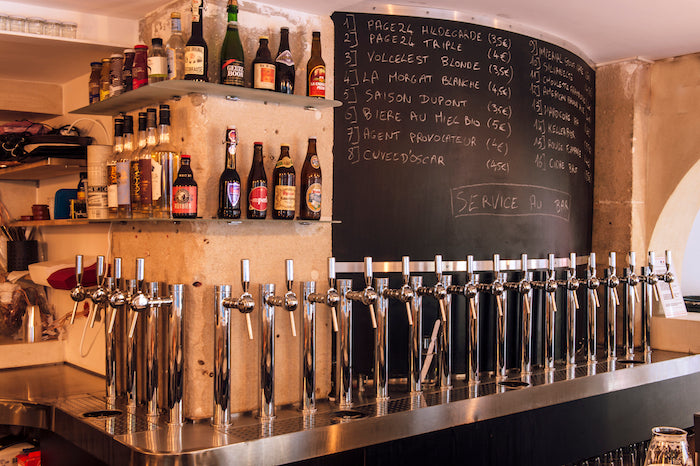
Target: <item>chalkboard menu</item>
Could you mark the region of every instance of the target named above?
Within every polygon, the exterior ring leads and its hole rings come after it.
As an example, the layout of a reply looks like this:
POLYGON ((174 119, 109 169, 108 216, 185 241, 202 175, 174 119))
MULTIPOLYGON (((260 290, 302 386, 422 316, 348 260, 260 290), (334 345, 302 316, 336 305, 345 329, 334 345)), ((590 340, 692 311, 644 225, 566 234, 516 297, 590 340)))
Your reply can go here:
POLYGON ((336 110, 334 142, 334 218, 343 222, 333 226, 333 252, 340 261, 357 261, 367 254, 378 260, 397 260, 404 254, 415 260, 431 260, 437 253, 454 260, 471 253, 479 260, 500 252, 502 258, 518 258, 522 252, 541 258, 552 252, 562 257, 569 253, 588 254, 591 246, 595 72, 582 58, 554 44, 508 31, 460 22, 413 17, 352 13, 335 13, 335 97, 344 103, 336 110))

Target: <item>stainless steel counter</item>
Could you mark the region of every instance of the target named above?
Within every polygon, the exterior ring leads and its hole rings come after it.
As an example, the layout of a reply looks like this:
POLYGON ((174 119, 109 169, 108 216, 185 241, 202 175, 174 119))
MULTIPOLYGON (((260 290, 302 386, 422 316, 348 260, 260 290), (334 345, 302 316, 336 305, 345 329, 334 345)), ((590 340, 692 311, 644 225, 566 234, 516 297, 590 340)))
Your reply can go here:
POLYGON ((217 431, 207 423, 188 423, 181 427, 170 427, 162 420, 149 421, 143 412, 129 415, 123 402, 112 408, 104 402, 104 382, 101 378, 65 365, 18 369, 0 371, 0 424, 27 425, 49 429, 109 464, 228 464, 233 461, 243 464, 276 464, 303 460, 369 446, 523 412, 666 381, 700 372, 700 357, 656 351, 652 363, 631 365, 619 362, 609 366, 605 361, 594 366, 563 367, 550 374, 536 372, 531 377, 531 386, 513 389, 497 384, 492 378, 471 387, 458 380, 450 390, 426 390, 421 396, 411 396, 397 386, 387 402, 377 404, 372 400, 371 387, 366 391, 367 401, 360 401, 345 417, 330 403, 321 403, 315 415, 305 417, 295 406, 279 409, 277 418, 267 424, 248 414, 238 415, 227 432, 217 431), (87 417, 83 414, 116 408, 118 415, 87 417))

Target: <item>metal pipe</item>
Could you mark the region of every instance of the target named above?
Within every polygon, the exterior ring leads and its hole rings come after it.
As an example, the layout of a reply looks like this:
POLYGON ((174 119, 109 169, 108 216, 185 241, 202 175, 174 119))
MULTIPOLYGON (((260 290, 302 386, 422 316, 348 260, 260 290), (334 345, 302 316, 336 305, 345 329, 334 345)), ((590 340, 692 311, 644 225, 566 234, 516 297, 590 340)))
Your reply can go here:
MULTIPOLYGON (((422 296, 414 292, 412 303, 412 325, 409 326, 409 337, 408 335, 409 348, 408 352, 409 358, 409 370, 408 381, 410 393, 415 394, 422 392, 421 374, 422 366, 422 296)), ((422 276, 412 276, 410 280, 411 289, 416 290, 422 286, 422 276)))
POLYGON ((172 300, 170 307, 168 327, 168 340, 169 344, 168 359, 168 394, 167 399, 168 423, 172 425, 182 425, 183 421, 183 408, 182 404, 183 396, 184 370, 183 339, 183 331, 182 322, 184 310, 184 284, 174 284, 170 286, 170 293, 172 300))
POLYGON ((651 345, 651 323, 653 312, 653 301, 659 301, 658 282, 658 276, 654 273, 655 253, 652 251, 648 251, 648 266, 642 269, 642 277, 643 285, 642 302, 641 306, 642 312, 641 326, 642 330, 642 346, 645 356, 650 355, 652 350, 651 345))
POLYGON ((337 284, 340 295, 339 318, 339 330, 336 336, 338 342, 336 346, 337 352, 337 394, 338 403, 341 409, 346 409, 353 406, 354 400, 352 381, 352 300, 347 297, 348 293, 352 290, 352 280, 344 279, 338 279, 337 284))
POLYGON ((378 297, 376 305, 376 312, 377 326, 374 333, 374 378, 377 402, 389 399, 389 376, 388 363, 389 353, 388 333, 389 329, 388 312, 388 299, 384 296, 389 284, 388 278, 375 278, 375 287, 378 297))
POLYGON ((222 304, 224 300, 231 297, 231 285, 220 285, 215 287, 215 325, 214 366, 214 407, 212 424, 215 428, 224 429, 230 427, 230 390, 231 386, 230 369, 230 340, 231 330, 230 309, 222 304))
POLYGON ((639 277, 635 274, 636 260, 636 253, 630 252, 628 258, 629 267, 624 269, 624 277, 620 280, 623 284, 623 293, 624 297, 623 308, 623 341, 625 349, 625 358, 631 361, 634 357, 634 339, 635 323, 636 303, 640 300, 635 286, 639 283, 639 277))
POLYGON ((616 252, 609 252, 609 265, 605 272, 605 278, 604 285, 606 289, 606 337, 605 344, 606 354, 609 361, 614 361, 616 358, 616 311, 619 304, 619 299, 616 288, 619 283, 619 279, 616 275, 616 252))
POLYGON ((527 254, 521 254, 522 274, 519 285, 520 305, 522 311, 521 360, 520 368, 521 372, 521 377, 526 377, 530 375, 532 370, 532 289, 530 284, 532 280, 532 273, 528 271, 528 263, 527 254))
POLYGON ((302 409, 304 414, 307 415, 316 412, 316 398, 315 394, 316 384, 316 319, 315 313, 316 304, 309 299, 309 296, 315 292, 315 281, 300 282, 300 293, 303 305, 302 313, 302 409))
POLYGON ((494 281, 490 286, 497 304, 496 323, 496 364, 495 371, 497 379, 505 379, 507 376, 507 364, 506 357, 507 351, 507 294, 503 292, 505 291, 503 284, 507 281, 505 273, 501 273, 500 262, 500 254, 493 254, 493 263, 494 281))
MULTIPOLYGON (((450 388, 452 385, 451 381, 452 369, 452 321, 451 296, 447 293, 442 300, 438 301, 442 303, 444 314, 444 320, 442 320, 438 348, 438 367, 439 375, 438 380, 440 388, 450 388)), ((452 275, 443 275, 439 282, 444 290, 452 284, 452 275)))
POLYGON ((479 280, 479 274, 475 273, 473 256, 469 255, 467 258, 467 282, 466 286, 468 291, 467 297, 468 301, 468 332, 467 363, 468 382, 473 385, 479 381, 480 373, 480 340, 479 336, 480 330, 480 321, 479 306, 480 300, 479 295, 476 291, 479 280))
POLYGON ((596 257, 595 253, 590 253, 589 258, 585 285, 587 289, 587 362, 589 365, 597 363, 597 310, 600 306, 597 290, 600 284, 597 274, 596 267, 596 257))
POLYGON ((76 286, 72 289, 70 294, 71 298, 74 302, 70 320, 70 325, 74 324, 79 302, 80 303, 86 298, 87 294, 86 290, 82 287, 83 270, 83 255, 76 255, 75 260, 76 267, 75 265, 76 286))
POLYGON ((275 417, 274 389, 274 347, 275 343, 274 332, 275 306, 269 303, 269 298, 274 296, 275 290, 275 284, 262 284, 260 294, 262 298, 261 309, 261 353, 260 366, 261 370, 260 377, 260 417, 265 421, 275 417))
POLYGON ((550 371, 554 370, 555 356, 555 318, 557 310, 555 294, 558 286, 555 269, 554 254, 548 254, 548 263, 547 278, 543 281, 532 281, 532 287, 543 290, 546 296, 545 303, 545 324, 544 347, 544 361, 545 371, 550 371))
MULTIPOLYGON (((158 341, 157 332, 160 304, 152 303, 148 308, 146 312, 146 328, 145 332, 146 356, 146 411, 148 416, 155 417, 159 415, 158 406, 158 378, 159 374, 158 365, 158 353, 157 355, 158 341)), ((159 286, 158 282, 149 282, 149 294, 152 299, 159 299, 159 286)))
POLYGON ((566 271, 566 277, 565 284, 567 292, 566 306, 567 326, 566 355, 566 364, 569 366, 574 366, 576 362, 576 312, 579 308, 579 304, 577 296, 577 291, 579 287, 579 282, 576 276, 576 254, 571 252, 569 266, 566 271))
MULTIPOLYGON (((137 342, 135 333, 131 332, 127 332, 126 339, 127 337, 126 372, 126 384, 127 410, 132 413, 135 413, 137 404, 137 342)), ((136 280, 133 279, 128 282, 129 288, 129 296, 133 296, 137 293, 138 285, 136 280)), ((131 316, 131 321, 135 320, 137 312, 130 308, 129 313, 131 316)))
MULTIPOLYGON (((117 311, 114 307, 109 317, 105 311, 105 318, 108 323, 105 327, 105 367, 106 395, 108 403, 112 405, 116 402, 117 394, 117 363, 116 359, 117 347, 117 339, 113 331, 113 324, 115 315, 117 311)), ((111 293, 115 288, 116 279, 108 276, 106 283, 108 292, 111 293)), ((105 309, 111 309, 108 305, 105 309)))

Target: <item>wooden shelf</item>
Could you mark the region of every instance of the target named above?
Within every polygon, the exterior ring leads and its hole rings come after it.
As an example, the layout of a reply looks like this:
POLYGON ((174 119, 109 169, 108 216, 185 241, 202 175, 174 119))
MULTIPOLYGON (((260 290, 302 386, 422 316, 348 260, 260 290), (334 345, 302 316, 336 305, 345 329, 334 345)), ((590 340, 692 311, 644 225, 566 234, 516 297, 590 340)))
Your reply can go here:
POLYGON ((291 95, 256 89, 193 81, 175 80, 151 84, 106 100, 73 110, 69 113, 100 115, 113 115, 119 112, 126 112, 178 98, 192 93, 196 93, 222 97, 232 101, 242 100, 297 107, 312 110, 341 106, 341 102, 335 100, 314 98, 298 95, 291 95))
POLYGON ((57 220, 47 220, 25 221, 19 221, 11 222, 10 226, 15 227, 35 227, 58 226, 69 226, 86 225, 92 223, 87 219, 59 219, 57 220))
POLYGON ((226 219, 207 218, 185 219, 164 219, 142 218, 136 218, 134 219, 66 219, 34 221, 19 221, 11 222, 10 226, 17 227, 56 226, 69 226, 93 224, 108 224, 112 223, 127 224, 136 224, 157 223, 161 224, 200 223, 204 222, 234 225, 247 224, 273 224, 282 225, 286 224, 291 225, 336 224, 341 222, 337 220, 322 219, 317 221, 296 219, 292 221, 272 219, 257 220, 241 218, 232 220, 226 219))
POLYGON ((66 175, 76 174, 86 170, 86 159, 49 158, 38 162, 28 163, 6 167, 0 166, 0 180, 29 181, 36 181, 58 177, 66 175))

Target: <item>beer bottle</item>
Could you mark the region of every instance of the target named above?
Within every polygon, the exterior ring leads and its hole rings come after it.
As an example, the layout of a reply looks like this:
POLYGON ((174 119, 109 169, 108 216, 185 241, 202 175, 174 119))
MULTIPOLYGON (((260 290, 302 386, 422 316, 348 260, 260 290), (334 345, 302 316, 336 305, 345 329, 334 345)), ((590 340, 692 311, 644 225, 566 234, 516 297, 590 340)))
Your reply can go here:
POLYGON ((220 80, 221 84, 240 86, 245 86, 244 65, 244 53, 243 48, 239 34, 237 17, 238 11, 237 0, 229 0, 227 8, 228 18, 228 23, 221 51, 221 73, 220 80))
POLYGON ((300 184, 301 191, 300 198, 300 211, 299 218, 306 220, 319 220, 321 216, 322 186, 322 175, 316 149, 316 138, 309 138, 308 143, 307 154, 302 168, 300 184))
POLYGON ((141 196, 141 190, 143 184, 141 167, 139 163, 139 155, 146 145, 147 112, 138 112, 138 141, 131 154, 130 160, 131 165, 130 170, 130 193, 132 218, 143 217, 142 213, 141 196))
POLYGON ((203 26, 202 22, 203 10, 203 0, 192 0, 192 31, 191 36, 187 42, 185 48, 185 80, 208 81, 208 48, 203 36, 203 26))
POLYGON ((325 63, 321 56, 321 51, 320 32, 312 32, 312 43, 311 56, 307 64, 307 96, 321 98, 325 98, 325 92, 326 74, 325 63))
MULTIPOLYGON (((154 187, 153 186, 153 175, 154 167, 152 163, 152 153, 158 142, 157 131, 156 129, 157 125, 156 108, 147 108, 146 135, 146 140, 145 144, 138 153, 138 163, 140 179, 139 193, 140 197, 139 204, 140 210, 139 215, 148 218, 153 216, 153 208, 152 203, 154 187)), ((160 180, 159 175, 155 180, 160 180)), ((137 212, 134 212, 135 217, 137 212)))
POLYGON ((107 163, 108 177, 108 189, 107 193, 109 218, 117 218, 118 214, 118 203, 117 170, 116 166, 123 150, 123 140, 124 120, 123 115, 114 119, 114 133, 113 156, 107 163))
POLYGON ((236 169, 236 153, 238 141, 237 136, 237 130, 235 126, 229 126, 226 131, 226 154, 225 167, 220 177, 219 184, 219 207, 217 217, 224 219, 238 219, 241 215, 240 201, 241 187, 240 177, 236 169))
POLYGON ((118 218, 132 218, 130 192, 130 178, 131 157, 134 149, 133 140, 133 117, 127 114, 124 118, 123 149, 116 163, 117 179, 117 191, 118 213, 118 218))
POLYGON ((181 157, 181 165, 178 173, 177 178, 173 184, 173 195, 172 216, 175 218, 197 218, 197 194, 198 188, 194 178, 192 170, 190 166, 190 156, 183 154, 181 157))
POLYGON ((170 127, 170 108, 168 104, 161 104, 159 107, 159 139, 158 143, 151 152, 151 173, 152 181, 151 185, 152 193, 152 208, 153 216, 159 218, 171 218, 174 188, 173 184, 179 165, 179 154, 171 142, 170 127))
POLYGON ((274 201, 272 214, 274 219, 294 219, 295 211, 296 180, 295 171, 291 157, 289 153, 289 145, 283 144, 281 148, 280 156, 275 166, 273 173, 274 201))
POLYGON ((267 179, 263 162, 263 146, 262 142, 255 142, 253 159, 247 182, 247 197, 248 201, 247 216, 248 219, 266 219, 268 196, 267 179))
POLYGON ((275 91, 287 94, 294 94, 295 74, 295 66, 289 45, 289 29, 284 26, 281 30, 280 44, 275 63, 276 68, 275 91))
POLYGON ((252 63, 253 71, 253 87, 257 89, 275 90, 275 64, 272 59, 268 44, 269 40, 268 37, 259 37, 259 47, 256 53, 256 56, 252 63))

